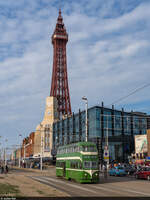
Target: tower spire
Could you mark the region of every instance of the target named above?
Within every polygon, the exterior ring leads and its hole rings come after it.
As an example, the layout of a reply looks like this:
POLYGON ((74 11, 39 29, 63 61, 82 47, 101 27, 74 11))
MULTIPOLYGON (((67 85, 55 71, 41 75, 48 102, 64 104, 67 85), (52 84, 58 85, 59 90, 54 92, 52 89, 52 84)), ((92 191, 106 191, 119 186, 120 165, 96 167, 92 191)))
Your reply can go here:
POLYGON ((59 17, 61 17, 61 9, 59 7, 59 17))
POLYGON ((53 96, 57 98, 58 102, 58 109, 59 117, 67 115, 71 115, 71 106, 70 99, 68 82, 67 69, 66 47, 66 45, 68 41, 68 35, 65 28, 61 14, 61 10, 59 8, 59 14, 54 32, 52 36, 53 52, 53 69, 52 76, 51 87, 50 96, 53 96))

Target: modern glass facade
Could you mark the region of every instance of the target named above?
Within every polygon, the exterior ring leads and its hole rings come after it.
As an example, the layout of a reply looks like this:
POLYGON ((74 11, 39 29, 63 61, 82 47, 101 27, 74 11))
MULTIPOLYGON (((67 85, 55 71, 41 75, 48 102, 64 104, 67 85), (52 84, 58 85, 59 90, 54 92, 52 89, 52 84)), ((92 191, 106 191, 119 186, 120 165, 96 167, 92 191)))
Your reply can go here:
MULTIPOLYGON (((106 140, 108 136, 109 152, 111 161, 116 160, 120 162, 123 162, 127 160, 129 155, 134 151, 134 135, 146 134, 147 126, 147 115, 144 113, 131 112, 127 112, 116 110, 112 106, 112 109, 106 108, 102 106, 96 106, 88 109, 88 140, 95 141, 92 139, 99 138, 101 141, 101 148, 102 152, 106 144, 106 140)), ((79 112, 67 118, 54 123, 53 126, 53 149, 57 149, 58 145, 63 145, 80 141, 85 141, 85 111, 80 112, 80 109, 79 112)))

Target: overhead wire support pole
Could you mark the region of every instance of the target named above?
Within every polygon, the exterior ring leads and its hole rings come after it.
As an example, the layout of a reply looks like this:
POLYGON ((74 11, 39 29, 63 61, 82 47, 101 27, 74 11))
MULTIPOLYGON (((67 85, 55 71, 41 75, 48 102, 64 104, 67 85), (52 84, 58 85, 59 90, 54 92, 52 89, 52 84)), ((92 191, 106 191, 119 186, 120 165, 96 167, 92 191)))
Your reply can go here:
POLYGON ((85 102, 85 133, 86 135, 85 140, 87 143, 88 139, 88 99, 86 97, 82 97, 82 100, 86 101, 85 102))
MULTIPOLYGON (((108 143, 108 137, 110 137, 108 136, 108 116, 107 115, 106 122, 107 122, 107 136, 106 136, 106 145, 107 145, 107 151, 108 151, 108 154, 109 154, 109 143, 108 143)), ((109 157, 107 162, 107 165, 109 165, 109 157)), ((108 155, 109 156, 109 155, 108 155)))

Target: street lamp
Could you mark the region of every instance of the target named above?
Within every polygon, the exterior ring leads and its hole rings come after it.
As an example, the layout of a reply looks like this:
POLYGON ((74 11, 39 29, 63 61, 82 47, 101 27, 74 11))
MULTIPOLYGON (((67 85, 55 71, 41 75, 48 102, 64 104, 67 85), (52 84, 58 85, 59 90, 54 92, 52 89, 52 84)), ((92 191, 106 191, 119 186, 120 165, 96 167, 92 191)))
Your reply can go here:
MULTIPOLYGON (((21 158, 21 145, 19 144, 19 168, 20 168, 20 158, 21 158)), ((22 135, 21 134, 19 134, 19 137, 22 137, 22 135)), ((20 142, 19 142, 20 143, 20 142)))
MULTIPOLYGON (((2 156, 1 158, 2 154, 2 150, 0 150, 0 162, 2 158, 2 156)), ((0 137, 1 139, 1 135, 0 137)), ((1 146, 1 142, 0 144, 1 146)))
POLYGON ((41 149, 40 162, 40 169, 42 172, 43 164, 43 138, 42 131, 40 131, 41 133, 41 149))
POLYGON ((85 111, 86 115, 85 128, 86 137, 85 140, 87 143, 88 139, 88 114, 87 116, 88 109, 88 99, 86 97, 82 97, 82 100, 86 101, 85 102, 85 111))
POLYGON ((109 150, 108 137, 108 117, 106 114, 106 131, 105 144, 104 155, 104 159, 107 163, 107 167, 108 169, 109 161, 109 150))
POLYGON ((4 157, 5 163, 4 161, 5 165, 5 167, 7 163, 6 158, 6 142, 9 140, 5 139, 5 144, 4 153, 4 157))

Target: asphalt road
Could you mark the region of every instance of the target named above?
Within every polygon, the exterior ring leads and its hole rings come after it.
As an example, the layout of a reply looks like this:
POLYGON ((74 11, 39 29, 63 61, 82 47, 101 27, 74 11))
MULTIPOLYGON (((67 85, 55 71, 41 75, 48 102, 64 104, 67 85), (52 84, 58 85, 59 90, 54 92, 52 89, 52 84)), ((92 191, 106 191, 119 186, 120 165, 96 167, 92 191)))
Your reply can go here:
POLYGON ((134 196, 139 197, 150 197, 150 183, 146 180, 136 180, 135 178, 131 177, 109 177, 106 181, 102 176, 100 183, 96 184, 80 184, 72 181, 68 181, 63 179, 58 178, 49 176, 46 177, 42 176, 31 176, 31 178, 44 184, 49 185, 61 191, 63 191, 74 197, 78 196, 82 197, 83 196, 89 196, 87 197, 94 196, 108 196, 106 197, 113 196, 119 196, 126 197, 130 196, 130 197, 134 196))

